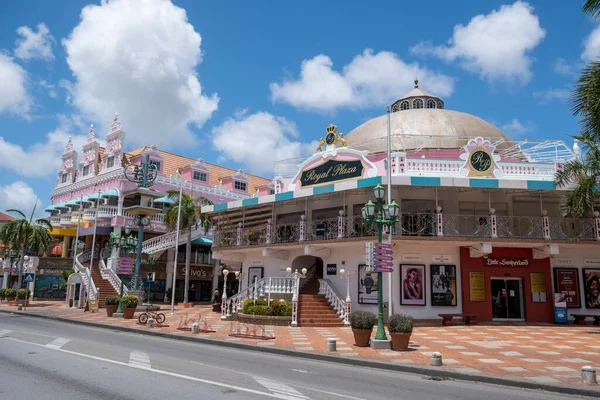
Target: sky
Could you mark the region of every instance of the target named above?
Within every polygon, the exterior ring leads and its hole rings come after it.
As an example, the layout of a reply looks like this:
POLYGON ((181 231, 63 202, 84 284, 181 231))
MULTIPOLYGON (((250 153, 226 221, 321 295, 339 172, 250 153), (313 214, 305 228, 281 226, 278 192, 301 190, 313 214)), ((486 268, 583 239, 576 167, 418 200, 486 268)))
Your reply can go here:
POLYGON ((72 136, 79 153, 92 123, 101 146, 116 111, 125 130, 127 151, 145 144, 272 179, 273 161, 312 153, 330 122, 346 133, 367 120, 385 114, 385 107, 411 90, 417 76, 420 88, 443 99, 447 109, 471 113, 499 127, 510 136, 535 140, 563 140, 572 146, 570 135, 578 134, 579 122, 570 112, 569 95, 582 68, 600 53, 600 24, 581 13, 582 0, 537 0, 513 2, 486 0, 408 2, 404 1, 248 1, 142 0, 62 1, 5 0, 0 3, 0 209, 17 208, 30 211, 37 202, 39 211, 49 204, 68 137, 72 136))

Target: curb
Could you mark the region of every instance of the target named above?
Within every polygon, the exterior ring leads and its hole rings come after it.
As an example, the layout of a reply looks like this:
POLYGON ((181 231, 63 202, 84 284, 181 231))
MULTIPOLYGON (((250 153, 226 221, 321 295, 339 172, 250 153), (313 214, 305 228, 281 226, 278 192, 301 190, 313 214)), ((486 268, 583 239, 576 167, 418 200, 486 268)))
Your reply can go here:
POLYGON ((474 375, 449 371, 431 369, 422 367, 390 364, 374 361, 338 357, 331 355, 310 353, 284 349, 272 348, 219 340, 196 336, 183 336, 159 332, 119 326, 113 326, 95 322, 71 320, 52 316, 37 314, 29 314, 22 311, 0 310, 0 313, 9 314, 16 314, 28 317, 38 318, 73 324, 140 334, 150 336, 179 340, 194 343, 198 343, 223 347, 281 355, 297 358, 329 362, 346 365, 363 367, 423 375, 436 378, 446 378, 469 382, 474 382, 534 390, 538 390, 569 395, 597 398, 600 392, 581 388, 574 388, 494 377, 482 375, 474 375))

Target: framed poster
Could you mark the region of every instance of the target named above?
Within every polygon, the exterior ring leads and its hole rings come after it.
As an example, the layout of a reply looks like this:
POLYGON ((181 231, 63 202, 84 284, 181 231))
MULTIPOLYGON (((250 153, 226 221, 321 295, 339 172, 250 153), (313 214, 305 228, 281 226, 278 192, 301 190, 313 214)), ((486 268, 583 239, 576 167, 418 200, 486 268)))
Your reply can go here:
POLYGON ((425 265, 421 264, 401 264, 401 305, 418 305, 423 306, 426 304, 425 295, 425 265))
POLYGON ((600 268, 596 268, 592 269, 583 269, 583 276, 585 300, 585 304, 586 308, 600 309, 600 268))
POLYGON ((430 269, 431 297, 431 306, 457 306, 456 271, 456 265, 441 265, 431 264, 430 269))
POLYGON ((249 267, 248 270, 248 286, 252 285, 256 278, 256 281, 261 280, 263 277, 264 267, 258 267, 254 266, 256 267, 249 267))
POLYGON ((359 264, 358 269, 358 302, 361 304, 377 304, 378 278, 378 274, 371 271, 367 271, 367 264, 359 264))
POLYGON ((530 287, 532 295, 532 302, 536 303, 539 302, 546 302, 547 300, 546 274, 542 272, 531 272, 530 275, 530 287))
POLYGON ((484 272, 469 272, 469 281, 470 301, 475 302, 484 302, 486 297, 486 293, 485 276, 484 272))
POLYGON ((555 293, 561 294, 565 301, 567 308, 581 308, 580 293, 578 271, 576 268, 562 268, 554 268, 554 273, 555 293))

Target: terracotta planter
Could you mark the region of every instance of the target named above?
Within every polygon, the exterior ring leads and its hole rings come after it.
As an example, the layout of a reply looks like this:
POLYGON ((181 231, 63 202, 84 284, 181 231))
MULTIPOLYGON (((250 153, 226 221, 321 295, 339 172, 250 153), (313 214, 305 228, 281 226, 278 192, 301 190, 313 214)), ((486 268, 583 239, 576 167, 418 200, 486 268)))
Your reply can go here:
POLYGON ((391 338, 392 342, 392 346, 393 350, 408 350, 411 334, 412 333, 390 333, 391 338))
POLYGON ((114 313, 117 311, 118 307, 118 305, 107 305, 105 306, 107 314, 108 317, 112 317, 113 313, 114 313))
POLYGON ((212 306, 212 311, 215 312, 221 313, 221 303, 213 303, 212 306))
POLYGON ((126 319, 131 319, 133 318, 136 311, 136 308, 124 308, 123 311, 123 318, 126 319))
POLYGON ((361 347, 367 347, 369 346, 372 329, 352 329, 354 336, 355 341, 355 345, 361 347))

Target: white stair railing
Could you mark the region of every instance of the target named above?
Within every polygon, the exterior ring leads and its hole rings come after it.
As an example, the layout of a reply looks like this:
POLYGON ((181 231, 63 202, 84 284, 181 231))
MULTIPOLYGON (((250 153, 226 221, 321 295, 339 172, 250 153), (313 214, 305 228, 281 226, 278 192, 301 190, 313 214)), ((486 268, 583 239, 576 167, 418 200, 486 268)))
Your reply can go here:
MULTIPOLYGON (((105 261, 101 257, 100 262, 100 272, 103 278, 108 280, 115 291, 120 295, 121 285, 121 281, 120 277, 116 274, 114 270, 106 265, 105 261)), ((123 294, 124 296, 129 294, 129 290, 124 284, 123 289, 123 294)))
POLYGON ((288 294, 293 295, 295 285, 294 278, 290 277, 268 277, 257 281, 253 284, 234 295, 227 298, 222 301, 222 317, 227 317, 234 313, 241 312, 244 301, 251 299, 257 300, 262 297, 266 297, 269 305, 271 302, 271 294, 288 294))
POLYGON ((319 279, 319 294, 324 295, 326 299, 340 317, 343 321, 347 324, 349 315, 347 315, 346 301, 337 292, 334 287, 329 280, 325 279, 319 279))
MULTIPOLYGON (((149 254, 154 254, 175 247, 177 231, 172 231, 165 234, 144 241, 142 245, 142 252, 149 254)), ((200 224, 192 228, 192 241, 202 236, 211 237, 213 232, 210 230, 206 231, 200 224)), ((187 229, 182 229, 179 234, 179 245, 187 243, 187 229)))
POLYGON ((91 300, 98 300, 98 292, 92 278, 90 269, 86 267, 82 264, 83 262, 90 261, 92 252, 91 250, 87 250, 81 253, 80 253, 75 256, 75 264, 74 264, 76 272, 81 276, 85 289, 87 293, 87 297, 91 300))

